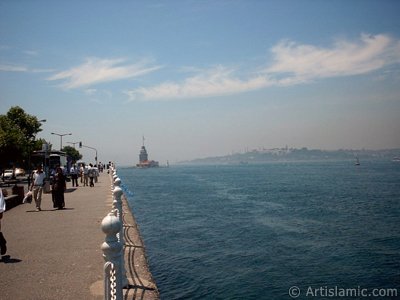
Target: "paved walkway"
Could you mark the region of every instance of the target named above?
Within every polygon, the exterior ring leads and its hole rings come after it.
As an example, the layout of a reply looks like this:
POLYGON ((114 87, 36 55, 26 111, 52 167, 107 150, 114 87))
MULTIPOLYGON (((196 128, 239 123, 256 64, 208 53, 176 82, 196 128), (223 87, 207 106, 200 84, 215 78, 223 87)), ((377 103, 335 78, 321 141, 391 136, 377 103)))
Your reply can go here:
MULTIPOLYGON (((30 204, 22 204, 4 213, 2 221, 2 230, 7 240, 8 252, 0 262, 0 299, 104 299, 103 278, 103 269, 104 261, 102 256, 101 245, 104 241, 105 236, 101 229, 101 221, 111 209, 112 197, 110 186, 110 177, 104 172, 94 187, 84 187, 72 188, 71 183, 67 183, 67 191, 65 195, 66 210, 56 210, 52 207, 51 194, 43 194, 42 205, 42 211, 36 213, 34 201, 30 204)), ((129 223, 125 228, 125 235, 131 247, 125 247, 126 266, 130 287, 124 291, 125 299, 158 299, 157 289, 148 271, 146 259, 138 231, 132 231, 131 228, 138 229, 125 201, 124 206, 124 220, 129 223)))

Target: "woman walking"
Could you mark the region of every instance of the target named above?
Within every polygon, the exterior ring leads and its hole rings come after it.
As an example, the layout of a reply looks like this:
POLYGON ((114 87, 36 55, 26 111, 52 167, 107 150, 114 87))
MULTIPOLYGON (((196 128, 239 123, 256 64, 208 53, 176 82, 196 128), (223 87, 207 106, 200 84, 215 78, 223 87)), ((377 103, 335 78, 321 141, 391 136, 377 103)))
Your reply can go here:
POLYGON ((65 177, 61 168, 59 166, 56 170, 56 174, 54 176, 52 189, 54 194, 54 208, 61 209, 65 208, 64 193, 66 189, 66 182, 65 177))

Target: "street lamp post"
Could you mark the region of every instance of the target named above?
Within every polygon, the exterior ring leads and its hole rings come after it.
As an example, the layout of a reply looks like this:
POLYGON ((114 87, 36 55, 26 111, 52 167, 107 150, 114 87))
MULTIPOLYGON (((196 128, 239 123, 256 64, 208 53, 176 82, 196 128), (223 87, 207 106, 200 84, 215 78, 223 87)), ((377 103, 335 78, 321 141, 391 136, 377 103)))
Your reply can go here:
POLYGON ((95 151, 95 157, 96 167, 97 165, 97 158, 98 160, 97 153, 97 149, 93 147, 82 145, 80 146, 83 147, 91 149, 95 151))
POLYGON ((60 134, 52 132, 51 134, 53 135, 57 135, 60 136, 60 152, 62 149, 62 137, 68 135, 72 135, 72 133, 60 134))

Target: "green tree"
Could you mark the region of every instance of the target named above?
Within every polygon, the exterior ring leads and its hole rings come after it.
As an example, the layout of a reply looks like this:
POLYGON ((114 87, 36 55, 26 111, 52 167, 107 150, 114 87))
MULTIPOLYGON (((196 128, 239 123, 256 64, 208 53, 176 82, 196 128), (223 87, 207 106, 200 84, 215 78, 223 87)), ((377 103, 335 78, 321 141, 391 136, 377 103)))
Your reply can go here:
POLYGON ((71 158, 74 163, 82 158, 82 156, 79 152, 79 151, 74 148, 70 146, 66 146, 64 147, 63 147, 62 151, 66 152, 67 155, 71 158))
MULTIPOLYGON (((31 144, 31 147, 32 151, 39 150, 41 150, 43 146, 43 144, 48 144, 48 143, 45 139, 39 138, 41 139, 34 139, 31 144)), ((50 146, 52 145, 50 144, 49 144, 50 146)))
POLYGON ((41 124, 36 117, 28 114, 19 106, 9 108, 11 109, 4 115, 0 115, 0 166, 5 167, 18 166, 16 165, 26 166, 31 152, 38 149, 39 145, 35 139, 37 133, 41 131, 41 124))

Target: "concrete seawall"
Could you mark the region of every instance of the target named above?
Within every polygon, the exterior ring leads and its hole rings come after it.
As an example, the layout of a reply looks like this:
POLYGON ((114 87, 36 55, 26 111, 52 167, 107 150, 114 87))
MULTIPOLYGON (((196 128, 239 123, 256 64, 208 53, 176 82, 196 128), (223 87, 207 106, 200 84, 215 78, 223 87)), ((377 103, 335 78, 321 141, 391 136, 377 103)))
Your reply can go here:
POLYGON ((159 299, 159 293, 155 282, 149 269, 143 241, 141 237, 139 229, 125 195, 122 196, 123 211, 124 236, 125 242, 125 263, 127 275, 130 285, 128 289, 124 289, 124 299, 159 299))
MULTIPOLYGON (((94 187, 83 187, 73 188, 68 182, 65 197, 66 206, 64 210, 54 210, 50 194, 43 194, 42 204, 40 213, 35 211, 35 204, 21 204, 5 212, 2 221, 2 232, 7 240, 8 252, 0 259, 0 299, 104 299, 103 276, 104 261, 100 247, 104 240, 105 236, 101 229, 101 221, 111 209, 112 195, 110 188, 111 181, 107 173, 102 173, 94 187)), ((123 205, 126 242, 132 245, 125 247, 125 264, 130 285, 128 289, 124 289, 124 299, 159 299, 159 294, 148 268, 144 249, 137 226, 125 199, 123 205)))

